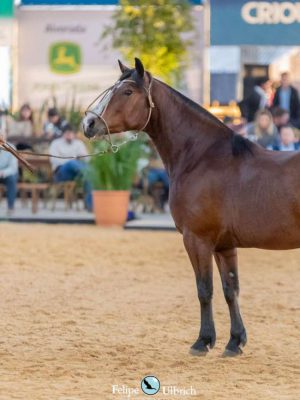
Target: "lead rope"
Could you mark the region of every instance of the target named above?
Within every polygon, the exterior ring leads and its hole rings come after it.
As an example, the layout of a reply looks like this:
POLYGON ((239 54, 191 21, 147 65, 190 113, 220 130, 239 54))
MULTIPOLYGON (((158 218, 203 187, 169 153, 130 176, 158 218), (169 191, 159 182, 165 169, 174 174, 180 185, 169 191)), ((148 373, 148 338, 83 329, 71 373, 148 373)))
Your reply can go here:
POLYGON ((20 153, 16 150, 8 143, 1 137, 0 138, 0 148, 1 148, 5 151, 10 153, 15 157, 31 172, 35 171, 34 170, 33 166, 19 154, 20 153))
POLYGON ((33 173, 35 169, 29 162, 22 157, 22 155, 26 155, 42 157, 71 160, 74 159, 80 159, 92 157, 99 157, 109 153, 113 153, 114 154, 118 152, 120 148, 129 142, 137 140, 138 136, 138 132, 137 131, 127 139, 117 145, 111 144, 107 149, 92 153, 84 155, 74 156, 62 156, 54 155, 50 153, 39 153, 27 151, 18 151, 13 148, 9 143, 0 138, 0 148, 7 152, 8 152, 15 156, 29 171, 33 173))
MULTIPOLYGON (((91 153, 85 155, 73 156, 62 156, 54 155, 50 153, 39 153, 27 151, 17 151, 8 143, 4 141, 0 143, 0 147, 4 150, 10 152, 18 158, 17 155, 27 155, 43 157, 47 157, 61 159, 79 159, 98 156, 101 156, 107 153, 114 153, 118 152, 119 148, 120 148, 129 142, 137 140, 138 136, 138 132, 137 131, 127 139, 117 145, 112 145, 108 148, 106 150, 102 150, 97 152, 91 153)), ((22 160, 19 158, 21 162, 29 164, 26 160, 22 160)))

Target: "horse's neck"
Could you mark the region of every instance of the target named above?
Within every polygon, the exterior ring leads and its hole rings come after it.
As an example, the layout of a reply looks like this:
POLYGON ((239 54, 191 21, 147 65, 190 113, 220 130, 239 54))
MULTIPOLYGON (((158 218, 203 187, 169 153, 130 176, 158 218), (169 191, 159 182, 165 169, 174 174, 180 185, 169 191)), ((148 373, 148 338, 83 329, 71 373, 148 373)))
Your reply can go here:
POLYGON ((220 124, 195 105, 195 107, 187 101, 179 94, 171 88, 155 79, 152 88, 152 95, 155 106, 150 122, 146 130, 153 141, 170 175, 175 167, 179 165, 180 159, 188 156, 187 151, 192 148, 197 150, 198 155, 204 154, 207 149, 219 140, 229 134, 220 124))

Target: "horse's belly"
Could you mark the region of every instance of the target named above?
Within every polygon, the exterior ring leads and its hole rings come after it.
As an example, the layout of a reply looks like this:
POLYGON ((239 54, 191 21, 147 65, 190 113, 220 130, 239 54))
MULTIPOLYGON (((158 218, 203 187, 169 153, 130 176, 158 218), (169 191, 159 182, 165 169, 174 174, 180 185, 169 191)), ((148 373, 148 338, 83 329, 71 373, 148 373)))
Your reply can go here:
POLYGON ((258 224, 256 225, 256 229, 253 229, 253 225, 249 226, 249 230, 247 230, 247 226, 244 226, 245 229, 236 236, 236 247, 252 247, 264 249, 275 250, 284 250, 289 249, 300 248, 300 228, 298 224, 292 222, 289 224, 283 223, 269 222, 268 225, 267 223, 262 226, 258 224))

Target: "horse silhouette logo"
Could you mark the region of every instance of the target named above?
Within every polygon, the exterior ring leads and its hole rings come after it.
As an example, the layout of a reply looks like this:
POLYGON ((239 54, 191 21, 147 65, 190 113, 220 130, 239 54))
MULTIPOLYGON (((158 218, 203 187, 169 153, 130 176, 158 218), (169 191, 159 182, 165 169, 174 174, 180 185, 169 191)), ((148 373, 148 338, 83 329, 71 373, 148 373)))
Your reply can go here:
POLYGON ((80 46, 75 43, 69 42, 58 42, 60 43, 55 43, 50 46, 49 53, 49 62, 51 71, 60 74, 70 74, 78 72, 80 70, 81 62, 81 51, 80 46))
POLYGON ((141 382, 141 388, 143 392, 147 395, 155 395, 160 389, 160 381, 154 376, 147 376, 143 378, 141 382))

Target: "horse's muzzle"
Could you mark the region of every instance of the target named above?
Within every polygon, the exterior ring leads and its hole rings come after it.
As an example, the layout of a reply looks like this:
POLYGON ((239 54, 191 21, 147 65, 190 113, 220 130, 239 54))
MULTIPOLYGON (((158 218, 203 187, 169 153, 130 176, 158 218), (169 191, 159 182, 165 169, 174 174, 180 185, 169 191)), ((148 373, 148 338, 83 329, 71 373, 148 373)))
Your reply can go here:
POLYGON ((96 136, 101 136, 107 134, 107 130, 106 126, 102 120, 96 116, 90 113, 87 113, 82 122, 84 134, 88 139, 93 138, 96 136))

